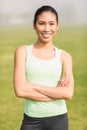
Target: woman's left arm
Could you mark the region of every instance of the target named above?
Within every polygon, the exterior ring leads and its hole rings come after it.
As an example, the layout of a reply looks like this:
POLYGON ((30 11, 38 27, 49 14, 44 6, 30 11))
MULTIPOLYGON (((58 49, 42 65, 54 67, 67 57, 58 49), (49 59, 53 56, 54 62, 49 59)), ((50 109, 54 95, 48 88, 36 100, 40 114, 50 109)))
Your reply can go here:
POLYGON ((37 85, 35 86, 37 87, 33 88, 41 93, 43 93, 43 94, 48 96, 56 100, 57 99, 68 99, 68 100, 72 99, 74 91, 74 79, 72 69, 72 58, 70 54, 65 51, 62 51, 61 58, 62 63, 63 67, 63 74, 62 78, 63 76, 62 80, 57 87, 49 87, 43 86, 43 87, 39 85, 37 85))

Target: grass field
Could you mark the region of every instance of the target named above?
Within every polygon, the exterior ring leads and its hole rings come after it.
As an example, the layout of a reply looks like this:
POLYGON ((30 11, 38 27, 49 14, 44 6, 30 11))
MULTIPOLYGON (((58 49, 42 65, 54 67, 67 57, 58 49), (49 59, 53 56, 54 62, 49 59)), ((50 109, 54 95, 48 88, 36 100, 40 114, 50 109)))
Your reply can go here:
MULTIPOLYGON (((0 27, 0 130, 19 130, 20 127, 23 114, 23 111, 24 99, 16 98, 13 87, 13 62, 14 52, 17 46, 19 46, 25 44, 29 44, 33 43, 36 39, 36 35, 34 31, 29 27, 24 26, 22 27, 0 27)), ((70 101, 66 101, 68 109, 69 123, 69 130, 87 130, 87 58, 87 27, 71 27, 73 28, 65 27, 61 27, 54 41, 54 44, 60 48, 64 49, 71 53, 71 54, 73 58, 73 69, 75 80, 75 90, 73 99, 70 101)))

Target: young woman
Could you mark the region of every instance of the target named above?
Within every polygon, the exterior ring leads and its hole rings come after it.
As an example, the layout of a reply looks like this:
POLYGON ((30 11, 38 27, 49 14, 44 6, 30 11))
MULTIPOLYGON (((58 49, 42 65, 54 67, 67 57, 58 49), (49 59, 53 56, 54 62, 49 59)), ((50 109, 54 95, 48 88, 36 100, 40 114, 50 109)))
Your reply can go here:
POLYGON ((18 97, 25 98, 24 116, 21 128, 21 130, 68 130, 68 126, 67 109, 65 102, 65 99, 69 100, 72 98, 74 89, 74 81, 72 69, 72 60, 71 55, 67 52, 58 48, 53 45, 53 40, 59 27, 58 16, 57 12, 56 11, 53 7, 49 6, 41 6, 36 12, 34 18, 33 24, 37 34, 37 41, 33 44, 26 46, 21 46, 16 49, 14 60, 14 86, 15 92, 18 97))

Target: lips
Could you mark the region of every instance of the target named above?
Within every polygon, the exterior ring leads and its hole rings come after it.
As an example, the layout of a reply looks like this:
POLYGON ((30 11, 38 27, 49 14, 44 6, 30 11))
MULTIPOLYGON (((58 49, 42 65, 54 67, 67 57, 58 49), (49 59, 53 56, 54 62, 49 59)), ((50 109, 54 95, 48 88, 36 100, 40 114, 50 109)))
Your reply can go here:
POLYGON ((43 34, 41 35, 45 38, 48 38, 52 35, 50 34, 43 34))

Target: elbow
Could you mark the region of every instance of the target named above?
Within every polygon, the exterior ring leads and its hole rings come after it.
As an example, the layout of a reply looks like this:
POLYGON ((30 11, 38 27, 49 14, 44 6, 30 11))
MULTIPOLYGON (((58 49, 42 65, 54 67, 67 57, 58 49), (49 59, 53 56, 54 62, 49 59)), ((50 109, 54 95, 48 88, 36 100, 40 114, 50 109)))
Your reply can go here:
POLYGON ((22 91, 17 91, 16 89, 15 94, 18 98, 22 98, 23 96, 21 92, 22 91))
POLYGON ((73 93, 68 93, 66 96, 67 101, 68 100, 71 100, 73 97, 73 93))
POLYGON ((73 96, 69 96, 65 99, 70 100, 71 100, 73 96))
POLYGON ((15 95, 19 98, 22 98, 23 96, 21 92, 22 91, 15 91, 15 95))
POLYGON ((15 95, 20 98, 23 98, 24 97, 23 92, 21 88, 15 88, 14 91, 15 91, 15 95))
POLYGON ((74 92, 74 84, 71 88, 70 86, 69 89, 67 91, 66 96, 67 100, 71 100, 73 98, 74 92))
POLYGON ((19 83, 14 82, 14 91, 16 96, 20 98, 25 98, 25 83, 22 82, 21 84, 19 83))

